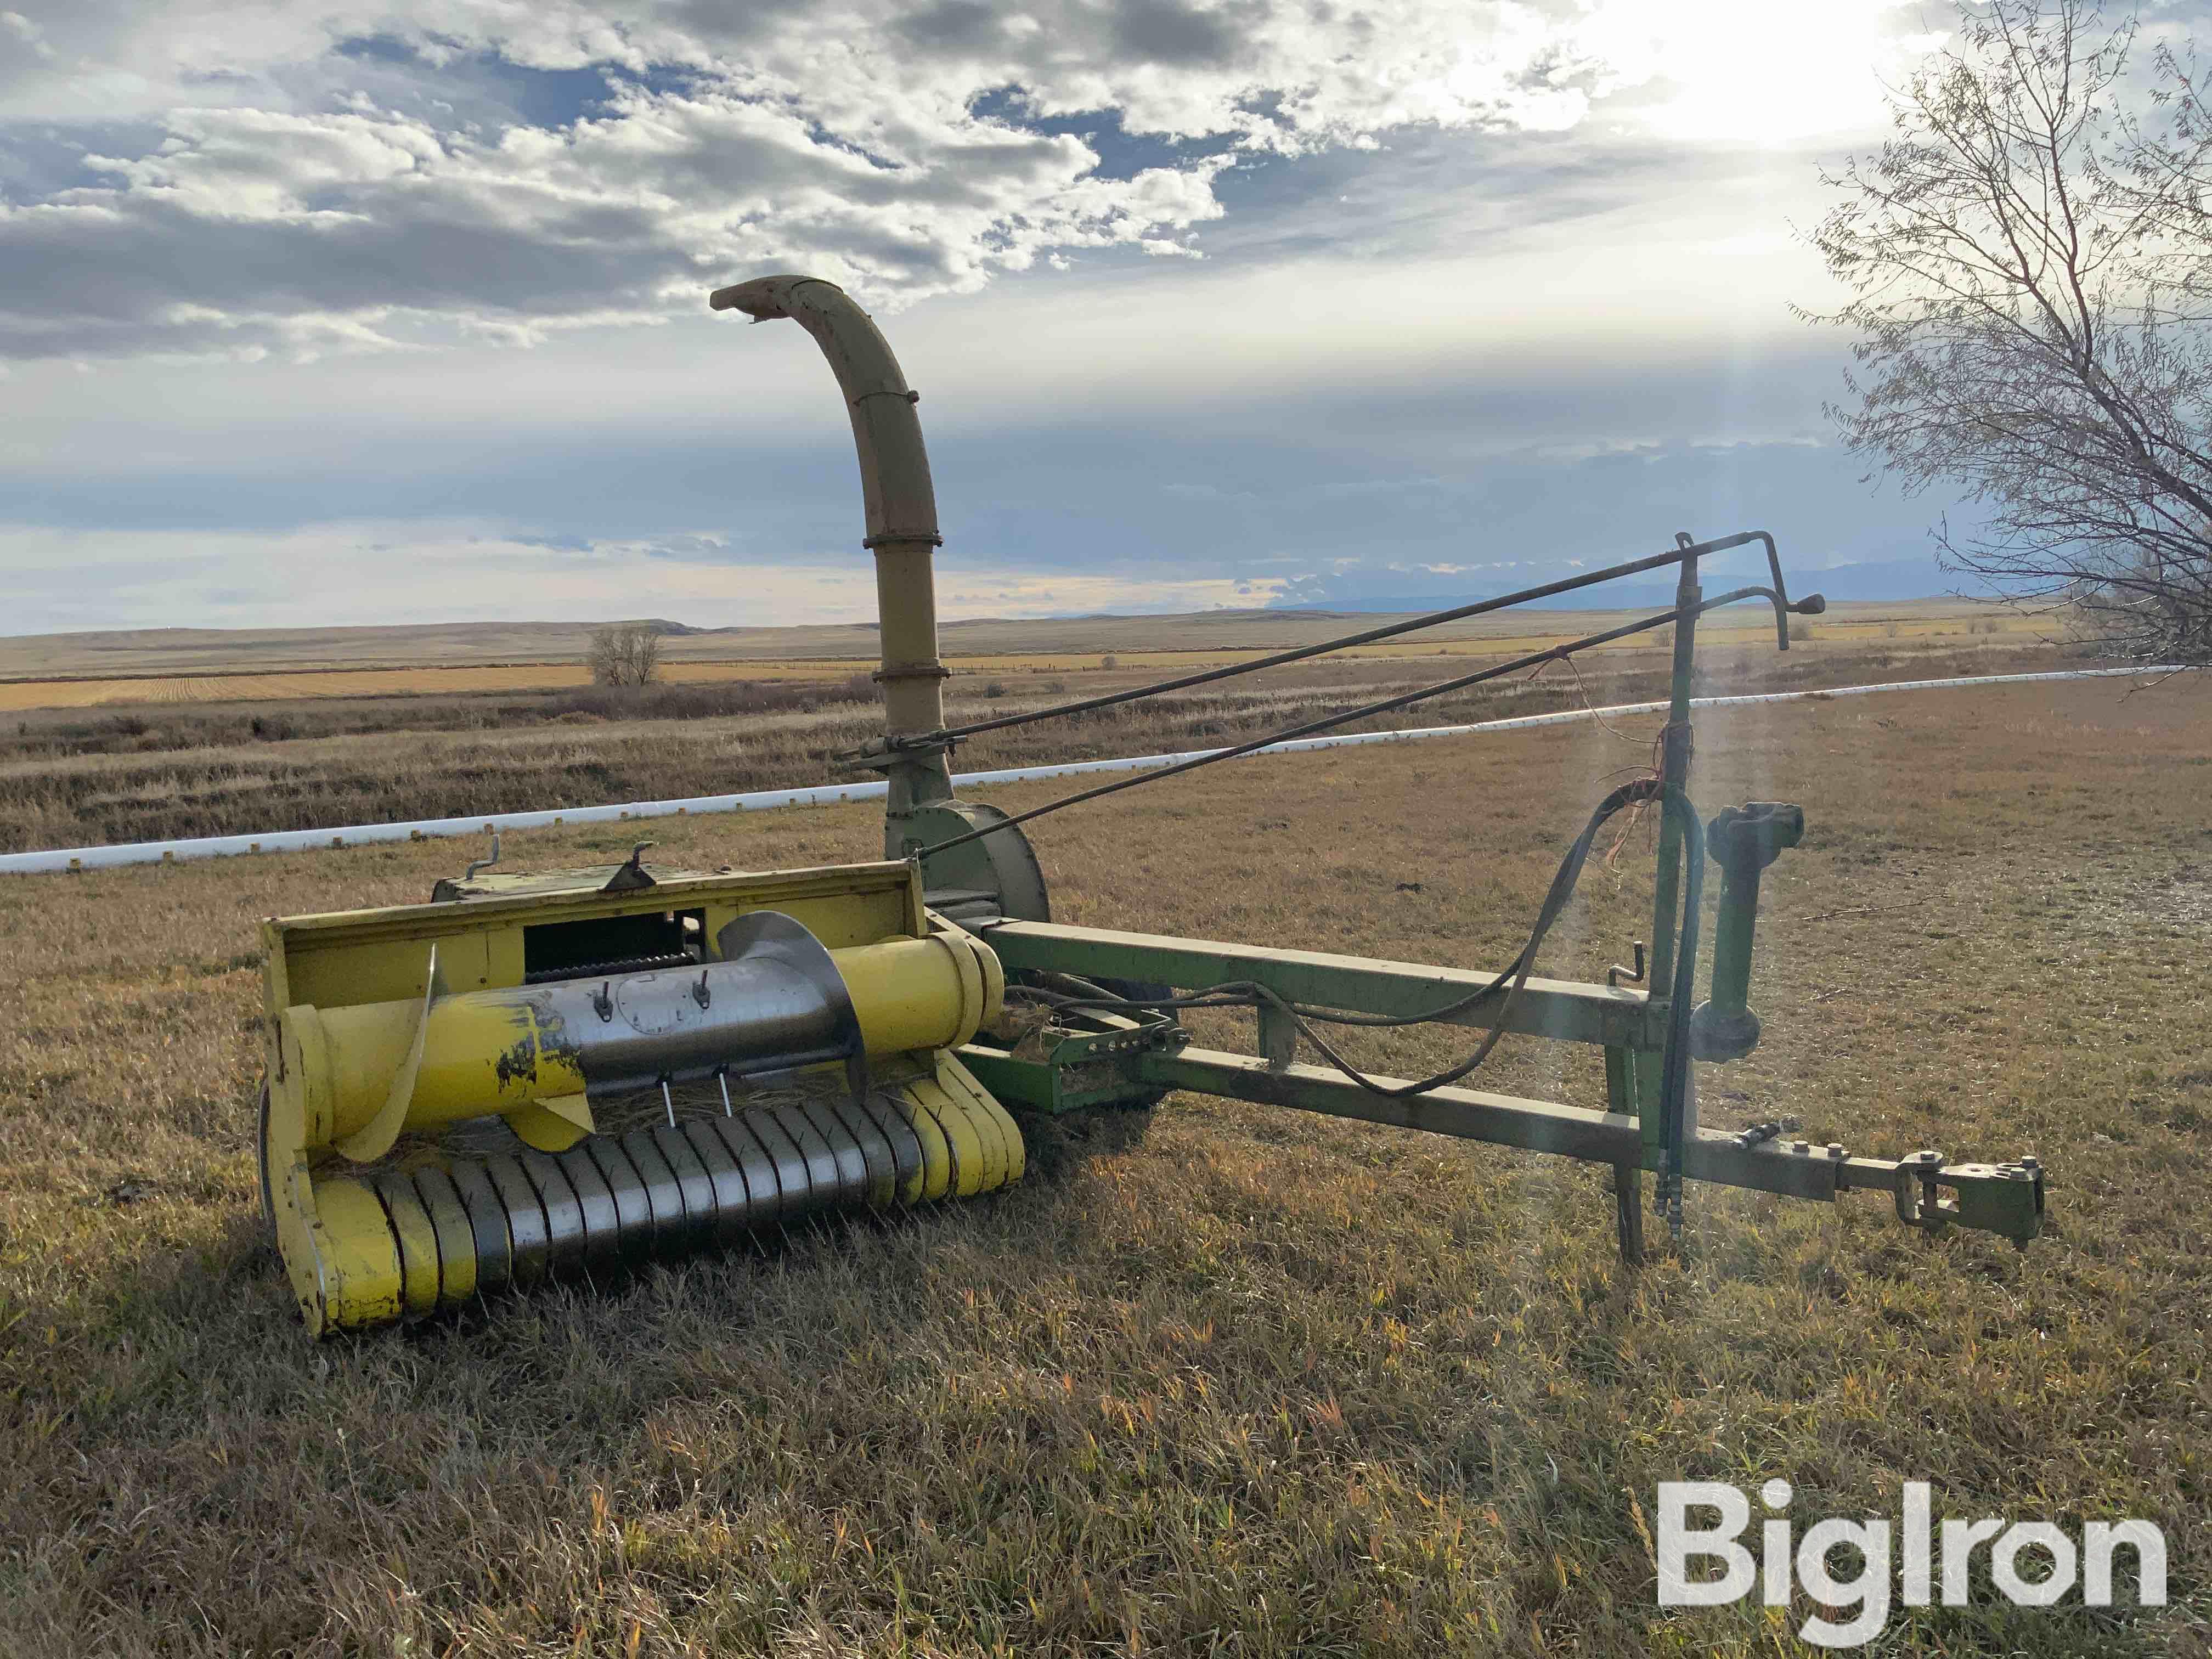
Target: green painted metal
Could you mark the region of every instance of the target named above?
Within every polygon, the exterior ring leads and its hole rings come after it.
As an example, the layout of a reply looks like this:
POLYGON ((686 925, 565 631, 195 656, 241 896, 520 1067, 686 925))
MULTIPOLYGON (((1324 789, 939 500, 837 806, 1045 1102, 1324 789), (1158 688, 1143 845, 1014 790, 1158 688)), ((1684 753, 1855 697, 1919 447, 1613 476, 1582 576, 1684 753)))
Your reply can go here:
MULTIPOLYGON (((1036 969, 1194 988, 1245 979, 1262 983, 1293 1001, 1364 1013, 1407 1016, 1443 1006, 1489 983, 1489 973, 1362 957, 1045 923, 1004 922, 979 928, 1010 975, 1036 969)), ((1641 989, 1530 977, 1512 1008, 1507 1028, 1516 1032, 1657 1054, 1664 1042, 1664 1003, 1652 1004, 1641 989)), ((1452 1015, 1445 1024, 1486 1028, 1496 1018, 1503 993, 1452 1015)))
POLYGON ((1940 1167, 1935 1178, 1939 1189, 1947 1186, 1955 1194, 1956 1212, 1939 1203, 1937 1222, 1954 1221, 1961 1227, 1996 1232, 2023 1246, 2039 1233, 2044 1208, 2044 1194, 2040 1170, 2032 1164, 2002 1165, 1965 1164, 1940 1167))
MULTIPOLYGON (((1634 1167, 1642 1149, 1641 1128, 1633 1116, 1447 1086, 1402 1099, 1375 1095, 1329 1069, 1304 1065, 1274 1067, 1261 1058, 1188 1048, 1135 1057, 1133 1071, 1158 1085, 1609 1164, 1634 1167)), ((1806 1200, 1829 1200, 1849 1190, 1926 1193, 1905 1218, 1922 1227, 1957 1226, 1993 1231, 2021 1245, 2038 1235, 2043 1210, 2042 1173, 2031 1159, 2012 1165, 1942 1164, 1936 1153, 1898 1161, 1846 1156, 1840 1146, 1818 1149, 1802 1140, 1786 1142, 1699 1130, 1686 1139, 1683 1173, 1691 1179, 1806 1200)))
POLYGON ((1138 1103, 1158 1097, 1160 1087, 1140 1076, 1137 1063, 1146 1055, 1173 1051, 1188 1040, 1182 1028, 1164 1014, 1146 1013, 1132 1018, 1104 1013, 1086 1013, 1080 1018, 1095 1030, 1062 1032, 1030 1053, 1020 1044, 1010 1051, 978 1040, 959 1048, 957 1056, 982 1085, 1002 1101, 1051 1116, 1098 1107, 1138 1103))
POLYGON ((1157 1012, 1132 1021, 1109 1012, 1083 1016, 1099 1030, 1064 1033, 1036 1054, 975 1041, 960 1049, 960 1062, 1000 1101, 1054 1117, 1103 1106, 1131 1106, 1159 1098, 1159 1084, 1147 1081, 1137 1067, 1145 1056, 1172 1052, 1189 1040, 1180 1025, 1157 1012))
MULTIPOLYGON (((1640 1158, 1614 1164, 1613 1192, 1620 1253, 1626 1261, 1641 1261, 1644 1255, 1643 1219, 1644 1198, 1643 1163, 1640 1158)), ((1641 1121, 1638 1106, 1636 1056, 1631 1049, 1608 1044, 1605 1048, 1607 1112, 1616 1116, 1641 1121)))
MULTIPOLYGON (((1039 921, 1050 919, 1047 884, 1030 844, 1016 829, 1001 835, 988 835, 922 859, 926 896, 932 906, 962 921, 999 916, 1039 921)), ((1005 822, 1008 814, 989 803, 954 799, 913 805, 903 818, 904 854, 1005 822)))
POLYGON ((1758 1044, 1760 1026, 1747 1001, 1762 872, 1781 852, 1801 843, 1805 819, 1801 807, 1783 803, 1753 802, 1741 807, 1726 807, 1715 816, 1708 830, 1708 852, 1724 873, 1716 928, 1709 1001, 1697 1008, 1691 1025, 1694 1055, 1709 1062, 1731 1060, 1749 1054, 1758 1044))
MULTIPOLYGON (((1668 721, 1662 738, 1661 778, 1687 793, 1693 752, 1691 711, 1698 606, 1702 598, 1696 559, 1685 559, 1680 567, 1674 608, 1681 614, 1674 625, 1668 721)), ((1662 817, 1659 833, 1647 983, 1664 994, 1674 975, 1680 882, 1681 830, 1671 818, 1662 817)), ((1662 1113, 1663 1089, 1662 1044, 1643 1047, 1634 1060, 1645 1168, 1658 1168, 1666 1132, 1662 1113)), ((1696 1121, 1693 1093, 1686 1106, 1692 1127, 1696 1121)))

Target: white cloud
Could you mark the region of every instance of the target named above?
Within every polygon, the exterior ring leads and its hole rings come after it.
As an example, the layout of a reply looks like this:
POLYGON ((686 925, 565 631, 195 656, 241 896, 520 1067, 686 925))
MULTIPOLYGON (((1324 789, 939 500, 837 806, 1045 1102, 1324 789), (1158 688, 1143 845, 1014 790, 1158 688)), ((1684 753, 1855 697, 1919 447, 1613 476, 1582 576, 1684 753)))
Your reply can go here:
MULTIPOLYGON (((617 616, 661 615, 696 626, 826 623, 874 620, 877 596, 864 554, 825 562, 763 560, 733 552, 720 532, 615 539, 547 538, 479 521, 331 521, 275 532, 77 531, 0 524, 0 562, 16 598, 9 634, 168 626, 186 617, 197 626, 284 627, 515 619, 594 621, 617 616)), ((940 568, 937 583, 940 615, 1033 617, 1101 611, 1188 611, 1266 598, 1279 582, 1042 571, 994 564, 940 568)))
POLYGON ((967 0, 718 7, 565 0, 520 9, 494 0, 319 0, 284 7, 110 3, 16 27, 28 46, 0 76, 0 120, 52 146, 83 134, 78 178, 61 188, 0 202, 0 252, 12 275, 0 301, 0 353, 21 356, 366 348, 448 339, 455 329, 526 343, 554 328, 663 317, 712 283, 780 266, 819 270, 878 305, 979 288, 994 274, 1115 246, 1185 258, 1203 251, 1193 231, 1223 213, 1214 185, 1237 157, 1362 144, 1408 125, 1559 130, 1581 118, 1589 72, 1559 27, 1516 0, 1374 0, 1325 9, 1291 0, 1048 0, 1020 15, 967 0), (501 112, 492 90, 516 70, 600 73, 599 99, 560 83, 571 108, 533 120, 501 112), (1065 130, 1077 118, 1103 129, 1089 142, 1065 130))
POLYGON ((198 622, 247 625, 544 613, 801 622, 871 614, 845 416, 811 340, 705 313, 707 289, 770 269, 818 269, 882 310, 937 295, 889 326, 925 404, 949 544, 939 567, 947 612, 1200 607, 1281 572, 1459 563, 1474 547, 1614 550, 1680 526, 1827 525, 1871 558, 1923 521, 1870 513, 1852 471, 1790 471, 1775 441, 1816 430, 1841 344, 1790 323, 1786 304, 1821 296, 1820 263, 1784 234, 1819 210, 1814 157, 1874 107, 1873 69, 1929 40, 1868 41, 1925 15, 1851 0, 1809 14, 1738 0, 52 0, 0 21, 0 368, 15 421, 0 422, 1 550, 18 629, 198 622), (1763 444, 1723 467, 1520 466, 1531 445, 1575 456, 1680 441, 1763 444), (721 550, 684 543, 702 525, 730 538, 721 550))

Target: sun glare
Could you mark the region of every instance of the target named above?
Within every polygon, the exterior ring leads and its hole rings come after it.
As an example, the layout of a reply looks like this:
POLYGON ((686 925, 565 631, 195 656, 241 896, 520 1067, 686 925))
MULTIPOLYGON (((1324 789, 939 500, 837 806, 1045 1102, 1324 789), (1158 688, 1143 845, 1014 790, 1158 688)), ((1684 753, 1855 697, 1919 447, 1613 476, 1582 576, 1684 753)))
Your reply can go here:
POLYGON ((1667 136, 1690 140, 1780 143, 1865 127, 1881 119, 1882 86, 1930 44, 1917 9, 1880 0, 1831 0, 1821 5, 1762 0, 1705 0, 1692 5, 1672 0, 1601 0, 1584 21, 1580 40, 1589 55, 1607 66, 1616 106, 1639 107, 1649 125, 1667 136))

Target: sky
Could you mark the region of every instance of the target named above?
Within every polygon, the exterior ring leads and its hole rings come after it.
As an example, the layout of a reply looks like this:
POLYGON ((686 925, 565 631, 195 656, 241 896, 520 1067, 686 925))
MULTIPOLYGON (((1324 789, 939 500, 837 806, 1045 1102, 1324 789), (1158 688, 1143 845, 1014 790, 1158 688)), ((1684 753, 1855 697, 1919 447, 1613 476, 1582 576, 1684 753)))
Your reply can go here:
POLYGON ((1929 556, 1926 529, 1954 503, 1876 486, 1835 443, 1821 404, 1842 395, 1849 341, 1792 314, 1837 299, 1802 235, 1825 208, 1820 168, 1881 139, 1883 90, 1943 40, 1944 5, 1749 0, 14 0, 0 23, 0 632, 659 616, 699 626, 865 620, 874 605, 850 439, 829 371, 799 329, 708 312, 710 289, 776 270, 828 276, 871 308, 918 388, 940 500, 942 613, 1013 616, 1479 596, 1667 547, 1674 532, 1771 529, 1795 568, 1929 556))

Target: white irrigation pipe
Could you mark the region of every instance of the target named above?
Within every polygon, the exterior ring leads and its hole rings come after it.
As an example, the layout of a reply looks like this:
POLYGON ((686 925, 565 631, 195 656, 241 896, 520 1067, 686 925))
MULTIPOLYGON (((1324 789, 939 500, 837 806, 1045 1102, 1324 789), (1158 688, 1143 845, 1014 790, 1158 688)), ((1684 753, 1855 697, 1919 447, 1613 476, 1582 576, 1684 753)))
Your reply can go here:
MULTIPOLYGON (((252 854, 298 851, 532 829, 787 807, 812 806, 882 799, 887 786, 880 781, 553 810, 56 849, 0 854, 0 874, 77 870, 252 854)), ((1432 727, 1326 736, 1279 742, 1254 753, 1276 754, 1515 730, 1665 710, 1663 700, 1432 727)), ((1745 706, 1893 692, 2175 672, 2172 666, 2051 672, 1923 680, 1692 699, 1695 708, 1745 706)), ((982 786, 1089 773, 1152 769, 1218 752, 1205 750, 956 774, 957 785, 982 786)))

